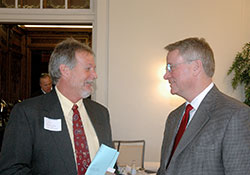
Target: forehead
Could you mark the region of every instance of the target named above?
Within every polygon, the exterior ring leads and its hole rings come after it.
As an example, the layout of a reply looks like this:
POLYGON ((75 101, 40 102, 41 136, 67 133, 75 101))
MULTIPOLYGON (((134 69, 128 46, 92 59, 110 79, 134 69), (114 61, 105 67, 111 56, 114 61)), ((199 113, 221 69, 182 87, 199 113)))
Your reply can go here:
POLYGON ((46 76, 46 77, 39 78, 42 80, 50 80, 50 77, 46 76))
POLYGON ((40 82, 45 83, 53 81, 48 77, 43 77, 45 78, 41 78, 40 81, 40 82))
POLYGON ((76 57, 77 63, 79 63, 83 65, 91 65, 95 66, 94 56, 92 54, 85 51, 77 51, 75 55, 76 57))
POLYGON ((177 50, 175 50, 168 52, 167 57, 166 56, 167 63, 177 63, 175 62, 183 61, 183 59, 181 55, 179 54, 179 50, 175 49, 177 50))

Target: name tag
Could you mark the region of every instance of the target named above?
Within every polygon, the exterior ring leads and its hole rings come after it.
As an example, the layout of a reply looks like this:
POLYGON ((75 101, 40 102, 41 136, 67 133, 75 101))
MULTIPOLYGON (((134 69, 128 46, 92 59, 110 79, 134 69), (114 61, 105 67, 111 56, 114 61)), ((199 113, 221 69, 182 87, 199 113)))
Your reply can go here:
POLYGON ((62 128, 61 123, 62 123, 61 119, 52 119, 45 117, 44 118, 44 129, 51 131, 62 131, 62 128))

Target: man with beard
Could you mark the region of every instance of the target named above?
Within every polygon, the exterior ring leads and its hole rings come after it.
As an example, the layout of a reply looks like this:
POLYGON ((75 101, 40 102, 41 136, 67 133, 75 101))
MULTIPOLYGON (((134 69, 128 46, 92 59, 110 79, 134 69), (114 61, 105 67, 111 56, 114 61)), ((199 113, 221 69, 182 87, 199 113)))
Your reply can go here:
POLYGON ((170 113, 166 122, 161 154, 161 162, 157 175, 241 175, 250 173, 250 108, 246 105, 220 92, 212 80, 215 68, 215 64, 213 52, 209 45, 204 39, 194 38, 188 38, 169 45, 165 47, 168 50, 166 72, 163 79, 170 81, 171 93, 182 97, 187 101, 170 113))
POLYGON ((49 63, 49 72, 56 87, 50 93, 23 101, 22 103, 16 105, 12 111, 8 125, 6 129, 0 159, 0 175, 15 174, 33 174, 56 175, 81 175, 85 173, 89 165, 93 159, 101 144, 104 144, 112 147, 112 141, 109 114, 107 109, 103 106, 87 98, 92 92, 93 81, 98 77, 95 70, 94 53, 89 47, 73 39, 67 39, 57 45, 52 54, 49 63))

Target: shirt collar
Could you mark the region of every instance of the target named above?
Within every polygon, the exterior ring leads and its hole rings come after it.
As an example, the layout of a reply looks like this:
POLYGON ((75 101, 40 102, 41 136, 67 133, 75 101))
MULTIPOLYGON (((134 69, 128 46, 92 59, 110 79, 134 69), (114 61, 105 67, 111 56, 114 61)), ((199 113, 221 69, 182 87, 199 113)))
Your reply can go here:
POLYGON ((55 85, 55 89, 57 94, 63 110, 65 116, 67 116, 72 110, 73 105, 76 104, 77 104, 78 108, 80 108, 84 105, 83 104, 82 100, 80 100, 76 103, 73 103, 59 91, 57 87, 55 85))
POLYGON ((212 88, 214 85, 213 81, 208 87, 204 89, 201 93, 192 100, 191 103, 187 102, 186 101, 186 105, 191 104, 194 109, 197 110, 200 104, 207 94, 212 88))
MULTIPOLYGON (((47 93, 41 88, 41 91, 45 94, 47 93)), ((51 87, 51 91, 53 88, 54 87, 51 87)))

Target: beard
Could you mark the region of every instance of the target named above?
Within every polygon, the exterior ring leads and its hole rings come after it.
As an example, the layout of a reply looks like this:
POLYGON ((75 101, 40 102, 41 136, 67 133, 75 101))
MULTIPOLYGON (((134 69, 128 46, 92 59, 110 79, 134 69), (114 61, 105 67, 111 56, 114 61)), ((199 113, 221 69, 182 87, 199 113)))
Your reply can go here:
POLYGON ((91 92, 85 91, 82 93, 82 98, 86 98, 90 96, 91 94, 91 92))
POLYGON ((90 96, 94 91, 93 85, 93 81, 87 81, 84 83, 89 84, 91 85, 90 90, 83 90, 82 95, 81 93, 82 98, 86 98, 90 96))

